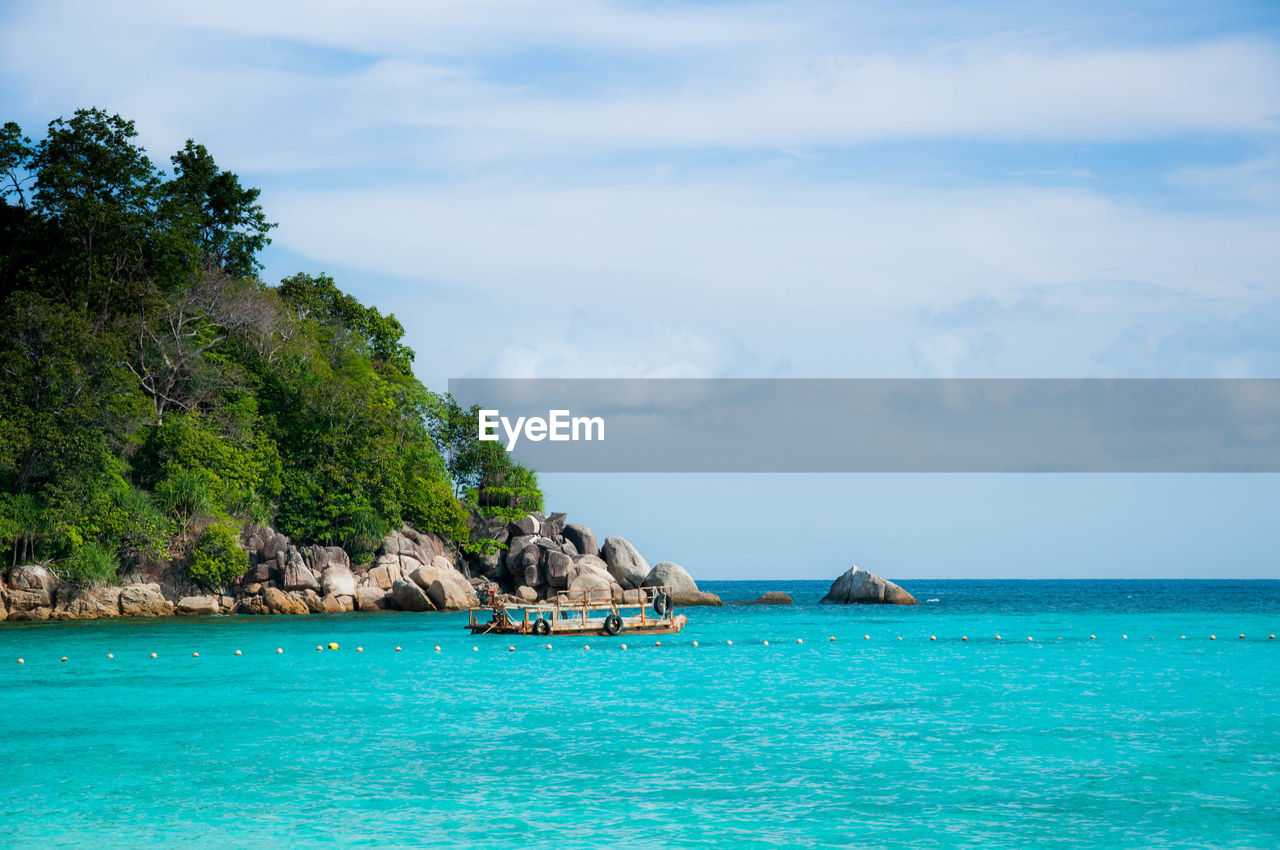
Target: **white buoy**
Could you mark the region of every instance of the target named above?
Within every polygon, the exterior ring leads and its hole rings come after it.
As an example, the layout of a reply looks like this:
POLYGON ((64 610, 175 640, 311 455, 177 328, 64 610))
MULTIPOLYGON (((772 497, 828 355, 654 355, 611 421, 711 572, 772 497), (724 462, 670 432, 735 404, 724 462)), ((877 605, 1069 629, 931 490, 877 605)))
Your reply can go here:
POLYGON ((661 647, 662 645, 660 641, 655 641, 655 647, 661 647))
POLYGON ((769 645, 769 641, 768 640, 764 640, 763 643, 764 646, 768 646, 769 645))
POLYGON ((283 654, 284 650, 281 648, 277 648, 276 653, 277 654, 283 654))
POLYGON ((550 650, 552 649, 552 644, 549 643, 545 645, 545 649, 550 650))
POLYGON ((114 657, 115 656, 111 653, 108 653, 107 655, 108 659, 113 659, 114 657))
POLYGON ((1212 635, 1212 633, 1209 637, 1210 640, 1216 640, 1216 635, 1212 635))
POLYGON ((194 652, 193 651, 192 656, 197 658, 199 657, 199 653, 198 652, 194 652))
POLYGON ((731 646, 733 645, 733 641, 731 640, 727 640, 726 643, 726 645, 731 646))
POLYGON ((864 640, 870 640, 870 636, 869 634, 865 634, 864 636, 864 640))
POLYGON ((1122 634, 1122 639, 1127 639, 1127 634, 1122 634))
POLYGON ((241 656, 243 651, 239 650, 235 650, 234 654, 237 656, 241 656))
POLYGON ((157 658, 157 653, 154 653, 154 652, 150 654, 150 657, 154 659, 157 658))
POLYGON ((68 660, 68 658, 64 656, 62 657, 61 658, 61 662, 67 662, 68 660))
POLYGON ((357 653, 361 653, 364 651, 363 650, 362 646, 357 646, 356 651, 357 653))
POLYGON ((962 640, 963 642, 967 642, 968 640, 967 636, 962 636, 962 640))
POLYGON ((1002 636, 998 634, 995 637, 996 640, 1002 640, 1002 636))
POLYGON ((1028 639, 1026 640, 1030 642, 1033 641, 1033 638, 1029 636, 1026 638, 1028 639))
POLYGON ((932 635, 930 637, 930 641, 936 641, 936 636, 932 635))
POLYGON ((25 660, 22 658, 18 658, 17 661, 18 664, 25 664, 25 660))
POLYGON ((699 645, 698 641, 694 640, 693 642, 692 640, 692 646, 694 647, 698 647, 699 645))
MULTIPOLYGON (((434 646, 434 652, 440 652, 442 648, 438 645, 434 646)), ((397 650, 399 649, 397 646, 397 650)))
POLYGON ((799 638, 797 638, 796 643, 799 644, 803 644, 803 640, 799 638))
POLYGON ((395 649, 396 652, 401 652, 402 650, 400 646, 396 646, 395 649))
POLYGON ((509 646, 508 649, 509 652, 515 652, 515 647, 513 646, 509 646))
POLYGON ((473 646, 472 649, 473 652, 478 651, 478 646, 473 646))
POLYGON ((628 646, 624 643, 619 646, 623 650, 627 650, 628 646))
POLYGON ((835 642, 836 638, 834 636, 830 636, 832 637, 829 637, 829 642, 835 642))

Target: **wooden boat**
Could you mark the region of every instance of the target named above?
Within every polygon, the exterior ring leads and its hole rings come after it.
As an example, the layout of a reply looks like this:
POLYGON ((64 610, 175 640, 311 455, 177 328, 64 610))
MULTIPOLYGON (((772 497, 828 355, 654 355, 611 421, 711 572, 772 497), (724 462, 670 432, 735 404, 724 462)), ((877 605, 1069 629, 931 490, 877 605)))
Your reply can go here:
POLYGON ((486 607, 471 610, 467 627, 473 634, 526 635, 535 636, 595 635, 608 637, 632 634, 643 635, 677 633, 687 624, 687 617, 675 614, 669 587, 655 587, 626 592, 629 601, 615 601, 609 590, 577 591, 560 591, 555 598, 544 602, 521 605, 507 605, 492 595, 486 607), (491 611, 491 618, 485 622, 476 612, 491 611))

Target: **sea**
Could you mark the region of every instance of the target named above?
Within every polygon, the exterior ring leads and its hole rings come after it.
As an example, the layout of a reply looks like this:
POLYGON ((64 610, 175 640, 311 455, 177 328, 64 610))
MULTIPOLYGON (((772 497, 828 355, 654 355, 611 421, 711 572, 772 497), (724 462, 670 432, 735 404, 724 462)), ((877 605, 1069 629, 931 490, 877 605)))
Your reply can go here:
POLYGON ((678 635, 595 638, 470 636, 464 614, 369 614, 0 624, 0 847, 464 847, 503 848, 883 847, 1280 848, 1280 639, 1280 581, 903 581, 920 606, 819 606, 828 581, 704 582, 730 604, 783 590, 795 605, 683 609, 689 625, 678 635))

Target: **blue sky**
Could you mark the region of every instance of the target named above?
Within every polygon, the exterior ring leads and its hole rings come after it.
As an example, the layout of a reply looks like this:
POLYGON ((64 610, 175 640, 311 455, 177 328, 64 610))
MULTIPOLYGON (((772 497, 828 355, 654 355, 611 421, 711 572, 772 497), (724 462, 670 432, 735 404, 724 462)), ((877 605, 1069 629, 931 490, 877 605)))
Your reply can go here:
MULTIPOLYGON (((1129 377, 1280 377, 1280 8, 1273 3, 731 3, 508 2, 106 3, 55 1, 0 9, 0 108, 35 136, 49 119, 94 104, 132 117, 157 162, 192 136, 255 186, 279 228, 264 259, 268 281, 299 270, 330 272, 361 298, 392 310, 405 322, 421 379, 440 389, 449 377, 1129 377)), ((1167 481, 1015 485, 905 477, 891 486, 918 492, 920 500, 868 499, 885 481, 821 478, 798 491, 822 490, 817 502, 778 495, 764 508, 757 487, 711 478, 675 486, 652 480, 547 476, 552 504, 616 533, 641 526, 655 557, 686 561, 696 575, 832 575, 855 560, 891 575, 1075 574, 1100 562, 1091 546, 1104 538, 1130 567, 1188 530, 1245 540, 1253 557, 1211 566, 1231 574, 1276 576, 1276 537, 1259 520, 1280 492, 1270 476, 1171 486, 1167 481), (956 559, 938 518, 910 506, 965 486, 1016 513, 1033 491, 1046 509, 1014 528, 974 516, 1002 546, 956 559), (663 526, 691 515, 726 538, 750 538, 744 517, 764 513, 777 540, 737 544, 716 557, 663 526), (1038 543, 1084 521, 1097 504, 1133 519, 1131 535, 1097 533, 1048 551, 1038 543), (796 546, 780 529, 817 513, 829 536, 807 534, 794 566, 780 572, 758 550, 796 546), (895 529, 909 519, 938 534, 913 535, 911 561, 894 563, 895 529), (1222 487, 1229 485, 1242 513, 1222 516, 1222 487), (867 517, 850 544, 849 516, 867 517)), ((1208 568, 1202 546, 1182 545, 1155 559, 1165 575, 1192 575, 1208 568)))

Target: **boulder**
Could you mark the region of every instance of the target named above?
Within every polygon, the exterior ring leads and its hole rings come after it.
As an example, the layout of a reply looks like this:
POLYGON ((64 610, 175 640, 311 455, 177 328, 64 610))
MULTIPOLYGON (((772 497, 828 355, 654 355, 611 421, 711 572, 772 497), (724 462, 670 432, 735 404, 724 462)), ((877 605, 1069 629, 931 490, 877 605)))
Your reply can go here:
POLYGON ((793 604, 793 599, 788 594, 777 591, 771 591, 763 594, 758 599, 734 603, 740 605, 789 605, 793 604))
POLYGON ((341 596, 354 597, 356 589, 356 583, 353 575, 349 567, 338 564, 329 566, 324 572, 322 578, 322 584, 323 594, 327 596, 341 596))
POLYGON ((539 599, 537 591, 532 587, 525 585, 519 585, 515 591, 515 595, 521 602, 528 603, 534 603, 539 599))
POLYGON ((307 566, 302 555, 296 550, 292 550, 289 554, 283 577, 283 586, 285 590, 294 591, 319 590, 320 586, 316 579, 312 569, 307 566))
POLYGON ((589 526, 579 523, 571 523, 564 526, 562 533, 564 538, 572 544, 578 553, 595 555, 599 555, 599 546, 593 531, 589 526))
POLYGON ((434 610, 434 607, 421 587, 415 582, 406 578, 395 580, 391 590, 391 596, 398 608, 405 611, 421 612, 434 610))
POLYGON ((615 585, 608 576, 603 576, 593 571, 583 571, 576 574, 568 586, 570 597, 582 598, 585 594, 590 593, 590 598, 597 600, 612 598, 615 585))
POLYGON ((239 615, 264 615, 272 613, 264 603, 262 598, 258 596, 240 599, 234 607, 232 613, 239 615))
POLYGON ((487 551, 478 554, 471 557, 471 564, 476 574, 488 578, 494 578, 499 574, 500 551, 487 551))
POLYGON ((274 587, 269 587, 264 591, 262 603, 267 610, 275 614, 300 615, 312 613, 304 597, 294 593, 289 593, 274 587))
MULTIPOLYGON (((43 610, 47 611, 52 608, 51 594, 42 590, 26 590, 10 589, 4 593, 10 617, 14 619, 25 619, 16 615, 25 612, 43 610)), ((48 613, 37 618, 40 619, 48 619, 48 613)))
POLYGON ((354 601, 352 596, 345 596, 326 595, 322 600, 322 613, 346 613, 354 610, 354 601))
POLYGON ((47 621, 53 616, 53 609, 46 606, 35 606, 27 608, 13 608, 14 601, 13 594, 29 594, 29 591, 8 591, 9 597, 9 608, 6 619, 13 621, 47 621))
POLYGON ((121 591, 120 587, 84 587, 65 583, 59 586, 57 593, 57 609, 53 616, 58 619, 87 619, 112 618, 120 616, 119 599, 121 591))
POLYGON ((476 607, 479 603, 475 590, 459 572, 451 567, 445 567, 438 562, 421 567, 412 572, 409 578, 424 591, 433 606, 439 610, 462 610, 476 607))
POLYGON ((35 564, 17 566, 12 569, 9 575, 8 584, 10 591, 23 591, 36 594, 43 599, 42 607, 49 607, 53 605, 54 591, 58 584, 58 580, 46 566, 35 564))
POLYGON ((176 606, 176 614, 181 615, 212 615, 220 613, 221 608, 219 596, 204 595, 202 596, 189 596, 181 598, 176 606))
POLYGON ((567 588, 569 571, 574 565, 574 561, 569 555, 556 551, 547 551, 546 556, 546 562, 545 567, 547 583, 554 588, 567 588))
POLYGON ((355 608, 360 611, 373 611, 382 610, 388 607, 388 601, 387 594, 381 589, 370 587, 363 587, 358 589, 355 599, 355 608))
POLYGON ((516 575, 522 576, 525 584, 531 586, 537 587, 546 584, 545 569, 539 564, 535 563, 524 568, 522 572, 516 575))
POLYGON ((0 588, 0 622, 4 622, 7 618, 8 613, 5 599, 5 595, 2 588, 0 588))
POLYGON ((715 594, 699 591, 689 592, 672 592, 672 598, 673 604, 678 607, 690 607, 701 606, 718 607, 723 605, 723 601, 715 594))
POLYGON ((517 520, 510 522, 507 527, 509 532, 512 537, 534 535, 539 533, 541 524, 539 520, 532 515, 528 515, 517 520))
POLYGON ((654 587, 665 586, 671 589, 673 597, 677 594, 699 593, 698 587, 687 571, 681 566, 672 562, 664 561, 656 565, 641 582, 641 587, 654 587))
POLYGON ((395 581, 403 577, 403 573, 400 564, 399 555, 383 555, 378 557, 374 567, 370 569, 368 575, 370 583, 384 591, 389 591, 395 581))
POLYGON ((561 512, 551 514, 551 516, 540 522, 538 532, 542 535, 551 539, 555 539, 561 536, 563 531, 567 515, 561 512))
POLYGON ((833 583, 828 593, 820 602, 830 604, 884 604, 915 605, 919 603, 914 596, 899 586, 879 576, 854 566, 837 578, 833 583))
POLYGON ((626 539, 621 537, 608 537, 601 550, 601 557, 605 561, 609 573, 625 590, 640 587, 650 572, 649 564, 626 539))
POLYGON ((119 605, 121 615, 127 617, 152 617, 167 616, 173 613, 173 606, 164 597, 158 584, 132 584, 120 588, 119 605))
POLYGON ((262 560, 256 564, 251 566, 249 570, 240 580, 242 585, 253 584, 260 584, 265 583, 271 580, 273 571, 277 568, 277 563, 274 558, 262 560))

